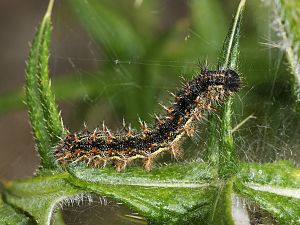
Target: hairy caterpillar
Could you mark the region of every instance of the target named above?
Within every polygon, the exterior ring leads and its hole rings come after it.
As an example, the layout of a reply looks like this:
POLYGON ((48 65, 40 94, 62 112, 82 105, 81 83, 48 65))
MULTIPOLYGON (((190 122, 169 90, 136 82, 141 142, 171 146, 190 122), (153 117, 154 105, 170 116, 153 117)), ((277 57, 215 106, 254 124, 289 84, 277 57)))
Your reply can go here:
POLYGON ((229 96, 240 89, 240 79, 238 74, 232 70, 213 70, 203 69, 194 79, 186 83, 183 87, 174 97, 174 102, 168 107, 163 106, 167 113, 163 116, 156 116, 155 123, 152 127, 147 126, 145 122, 140 121, 141 129, 137 132, 126 126, 123 120, 123 132, 114 135, 104 124, 102 130, 96 129, 92 132, 88 131, 86 127, 84 131, 67 135, 55 149, 55 156, 59 163, 64 164, 74 163, 79 161, 86 162, 89 167, 105 166, 108 162, 113 161, 118 172, 125 169, 127 164, 131 161, 138 158, 143 159, 145 169, 149 172, 153 160, 158 154, 164 151, 168 151, 176 158, 180 153, 180 142, 185 135, 192 136, 195 131, 192 122, 195 120, 200 120, 204 112, 213 110, 212 105, 223 102, 229 96))

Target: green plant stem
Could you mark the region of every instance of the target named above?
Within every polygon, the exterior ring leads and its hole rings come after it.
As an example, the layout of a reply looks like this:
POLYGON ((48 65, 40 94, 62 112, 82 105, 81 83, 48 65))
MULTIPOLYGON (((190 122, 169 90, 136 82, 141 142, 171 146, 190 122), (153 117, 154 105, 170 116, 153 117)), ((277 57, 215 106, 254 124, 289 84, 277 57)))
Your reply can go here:
MULTIPOLYGON (((211 160, 211 163, 218 166, 218 176, 224 178, 233 176, 237 172, 238 168, 238 162, 236 157, 236 153, 232 133, 231 121, 232 111, 232 100, 230 97, 229 100, 222 106, 220 116, 216 115, 211 115, 209 119, 210 123, 209 129, 208 152, 208 159, 211 160), (219 131, 218 131, 217 127, 220 127, 219 131)), ((221 54, 219 59, 218 68, 224 70, 231 69, 236 70, 238 66, 239 44, 240 28, 242 17, 243 12, 245 7, 246 0, 241 0, 236 14, 231 28, 225 40, 221 54)))

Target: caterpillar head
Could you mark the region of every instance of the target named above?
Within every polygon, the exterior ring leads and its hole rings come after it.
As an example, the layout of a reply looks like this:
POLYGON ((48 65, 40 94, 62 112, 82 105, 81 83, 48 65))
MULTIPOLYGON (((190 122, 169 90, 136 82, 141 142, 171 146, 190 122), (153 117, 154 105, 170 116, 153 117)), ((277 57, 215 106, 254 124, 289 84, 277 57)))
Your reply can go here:
POLYGON ((224 74, 225 76, 224 89, 229 91, 232 92, 236 92, 240 89, 241 83, 240 77, 239 76, 235 71, 231 70, 226 70, 224 74))
POLYGON ((241 83, 239 75, 233 70, 230 69, 226 70, 208 70, 206 69, 201 71, 201 77, 198 79, 202 79, 202 83, 204 83, 207 87, 214 88, 212 87, 218 88, 222 87, 225 91, 230 92, 237 92, 240 88, 241 83))

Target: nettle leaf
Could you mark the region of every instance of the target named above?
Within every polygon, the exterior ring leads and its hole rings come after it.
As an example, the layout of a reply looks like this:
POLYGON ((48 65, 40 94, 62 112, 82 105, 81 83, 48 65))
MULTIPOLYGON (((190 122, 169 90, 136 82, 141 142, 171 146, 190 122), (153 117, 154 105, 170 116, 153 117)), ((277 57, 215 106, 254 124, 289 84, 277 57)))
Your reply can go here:
POLYGON ((264 164, 256 163, 243 163, 241 167, 242 168, 238 176, 243 182, 264 185, 271 185, 279 187, 283 187, 300 188, 300 169, 293 167, 292 163, 288 161, 281 161, 277 162, 264 164))
POLYGON ((211 177, 210 169, 206 166, 196 163, 189 164, 169 165, 154 169, 150 173, 140 168, 129 168, 125 171, 121 173, 116 173, 114 168, 92 169, 88 168, 76 167, 69 168, 69 172, 74 176, 69 179, 74 185, 86 190, 102 195, 112 197, 128 205, 152 222, 158 224, 205 224, 207 221, 208 213, 212 205, 214 197, 218 193, 218 188, 213 185, 209 185, 207 182, 211 177))
POLYGON ((25 215, 20 212, 9 205, 3 202, 2 198, 0 198, 0 224, 11 225, 16 225, 14 224, 22 225, 26 225, 30 223, 31 219, 25 215))
POLYGON ((54 0, 51 0, 47 11, 42 22, 38 28, 31 46, 26 68, 26 101, 29 117, 33 131, 33 133, 41 160, 41 167, 48 169, 53 169, 58 168, 51 150, 50 150, 57 142, 64 132, 64 130, 53 95, 50 88, 50 84, 48 72, 49 43, 51 32, 51 11, 53 6, 54 0))
POLYGON ((204 182, 207 182, 213 179, 214 169, 203 163, 193 162, 188 163, 182 163, 166 165, 159 167, 153 169, 150 173, 139 167, 131 167, 127 168, 124 172, 120 173, 116 173, 115 168, 110 167, 106 167, 101 169, 97 168, 88 168, 84 166, 74 166, 68 168, 69 173, 75 177, 75 178, 89 182, 97 183, 123 185, 137 185, 147 186, 148 183, 150 187, 151 186, 162 186, 167 187, 169 182, 172 186, 176 186, 180 187, 184 186, 191 187, 194 185, 197 187, 201 187, 204 182))
MULTIPOLYGON (((240 183, 236 183, 235 188, 238 193, 243 196, 247 199, 255 203, 265 210, 272 214, 279 222, 279 224, 285 225, 296 224, 300 224, 300 195, 298 198, 294 198, 272 193, 268 191, 259 191, 249 188, 245 186, 240 183)), ((300 191, 298 188, 298 194, 300 191)))
POLYGON ((22 179, 13 181, 6 184, 6 191, 4 195, 6 202, 13 205, 19 209, 27 213, 32 216, 37 224, 50 224, 51 218, 53 213, 57 207, 65 201, 67 203, 71 201, 79 201, 86 193, 82 190, 76 188, 68 183, 66 179, 67 174, 60 173, 55 175, 47 176, 42 176, 26 179, 22 179))

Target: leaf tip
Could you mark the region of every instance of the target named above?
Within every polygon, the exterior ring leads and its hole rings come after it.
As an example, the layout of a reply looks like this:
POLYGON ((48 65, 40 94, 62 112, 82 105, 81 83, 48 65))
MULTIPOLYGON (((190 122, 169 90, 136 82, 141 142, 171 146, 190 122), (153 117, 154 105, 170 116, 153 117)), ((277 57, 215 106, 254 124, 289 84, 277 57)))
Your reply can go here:
POLYGON ((52 11, 54 3, 55 0, 49 0, 49 2, 47 10, 45 16, 45 18, 50 18, 51 16, 52 11))

